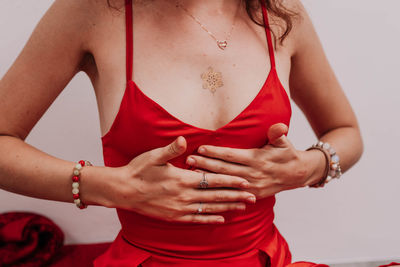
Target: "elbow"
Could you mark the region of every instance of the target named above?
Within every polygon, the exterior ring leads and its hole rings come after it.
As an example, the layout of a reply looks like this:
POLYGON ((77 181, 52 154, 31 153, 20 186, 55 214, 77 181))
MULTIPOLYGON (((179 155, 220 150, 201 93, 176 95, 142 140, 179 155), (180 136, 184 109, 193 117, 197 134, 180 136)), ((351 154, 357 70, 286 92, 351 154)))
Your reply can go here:
POLYGON ((365 148, 365 146, 360 129, 359 128, 358 126, 356 129, 356 130, 358 138, 357 137, 358 143, 358 148, 357 150, 358 154, 357 152, 356 162, 358 162, 361 158, 364 152, 365 148))
POLYGON ((352 166, 359 162, 362 157, 365 148, 364 143, 360 129, 357 125, 356 127, 353 127, 354 131, 352 146, 352 152, 353 156, 351 157, 352 159, 351 163, 350 161, 350 166, 352 166))

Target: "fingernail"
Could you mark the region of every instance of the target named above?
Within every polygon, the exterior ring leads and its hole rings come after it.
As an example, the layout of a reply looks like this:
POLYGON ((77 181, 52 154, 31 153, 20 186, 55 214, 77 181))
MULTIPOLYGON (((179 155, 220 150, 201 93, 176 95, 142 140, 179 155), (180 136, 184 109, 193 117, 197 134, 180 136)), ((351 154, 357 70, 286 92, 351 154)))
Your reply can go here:
POLYGON ((241 187, 246 188, 247 188, 251 185, 247 182, 242 182, 241 185, 241 187))
POLYGON ((202 147, 201 146, 198 150, 199 153, 204 153, 205 151, 206 150, 202 147))
POLYGON ((250 197, 248 197, 247 200, 254 203, 256 202, 256 198, 252 196, 250 197))
POLYGON ((187 164, 192 165, 196 162, 195 161, 192 157, 188 157, 187 160, 187 164))
POLYGON ((245 210, 246 208, 246 206, 244 205, 239 205, 238 208, 238 210, 245 210))

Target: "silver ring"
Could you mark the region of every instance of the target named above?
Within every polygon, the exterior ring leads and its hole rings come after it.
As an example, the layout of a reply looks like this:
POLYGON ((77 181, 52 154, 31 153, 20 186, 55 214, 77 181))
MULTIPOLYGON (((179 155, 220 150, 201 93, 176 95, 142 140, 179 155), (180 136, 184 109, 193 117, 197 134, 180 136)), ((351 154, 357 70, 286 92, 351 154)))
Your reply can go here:
POLYGON ((202 213, 203 209, 202 208, 202 201, 201 203, 200 201, 199 206, 197 210, 198 215, 199 214, 202 213))
POLYGON ((203 178, 199 184, 200 188, 204 188, 203 189, 208 187, 208 182, 206 178, 206 174, 207 173, 203 172, 203 178))

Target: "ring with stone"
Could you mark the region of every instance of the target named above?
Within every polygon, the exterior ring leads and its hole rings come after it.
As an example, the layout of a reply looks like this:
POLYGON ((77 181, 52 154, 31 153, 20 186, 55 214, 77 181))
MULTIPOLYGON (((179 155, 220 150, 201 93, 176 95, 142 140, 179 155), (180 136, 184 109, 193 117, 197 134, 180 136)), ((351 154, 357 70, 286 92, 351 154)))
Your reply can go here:
POLYGON ((202 201, 201 203, 200 201, 199 206, 197 210, 198 215, 199 214, 202 213, 203 209, 202 208, 202 201))
POLYGON ((208 187, 208 182, 206 178, 206 174, 207 173, 203 172, 203 178, 199 184, 200 188, 204 188, 203 189, 208 187))

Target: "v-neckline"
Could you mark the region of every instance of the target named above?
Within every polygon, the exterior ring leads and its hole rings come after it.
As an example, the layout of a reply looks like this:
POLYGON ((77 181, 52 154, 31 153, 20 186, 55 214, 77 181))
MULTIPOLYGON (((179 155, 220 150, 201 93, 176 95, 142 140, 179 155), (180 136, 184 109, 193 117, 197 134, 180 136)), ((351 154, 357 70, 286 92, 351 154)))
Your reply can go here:
POLYGON ((276 73, 276 69, 273 67, 271 67, 265 80, 263 84, 254 98, 250 102, 250 103, 246 105, 244 109, 232 119, 226 123, 216 129, 210 129, 199 127, 189 123, 183 121, 175 116, 162 106, 147 95, 142 91, 135 81, 129 79, 129 82, 133 84, 133 88, 138 91, 141 95, 162 112, 172 119, 190 128, 198 130, 204 132, 214 134, 228 127, 237 120, 240 119, 247 110, 251 108, 251 107, 258 99, 262 94, 267 86, 268 83, 273 73, 277 74, 276 73))
POLYGON ((283 90, 287 97, 288 96, 280 80, 276 71, 274 50, 271 33, 269 29, 268 16, 264 1, 260 1, 262 9, 265 33, 266 33, 268 49, 270 61, 270 69, 266 78, 262 86, 254 98, 234 118, 216 129, 209 129, 196 126, 185 122, 173 115, 167 110, 143 92, 132 78, 133 74, 133 19, 132 0, 126 0, 125 3, 126 43, 126 78, 127 84, 116 116, 109 129, 101 138, 103 140, 111 133, 116 126, 116 121, 120 115, 122 102, 126 96, 126 92, 131 89, 130 87, 132 84, 134 90, 135 90, 143 97, 161 112, 169 117, 173 120, 191 129, 201 131, 201 132, 214 134, 227 128, 242 117, 254 104, 266 89, 268 83, 273 75, 275 76, 278 81, 279 90, 283 90))

